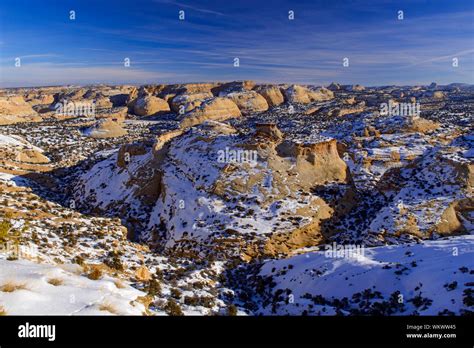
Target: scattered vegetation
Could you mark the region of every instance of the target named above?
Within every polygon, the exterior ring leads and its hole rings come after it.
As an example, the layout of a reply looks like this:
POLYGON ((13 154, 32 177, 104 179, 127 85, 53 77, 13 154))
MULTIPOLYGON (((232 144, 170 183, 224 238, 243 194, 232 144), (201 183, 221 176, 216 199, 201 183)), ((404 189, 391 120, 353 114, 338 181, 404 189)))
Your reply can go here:
POLYGON ((47 280, 48 283, 54 286, 59 286, 63 284, 65 282, 62 279, 58 278, 51 278, 47 280))
POLYGON ((183 316, 184 314, 180 306, 175 300, 171 299, 169 299, 164 308, 167 314, 171 316, 183 316))
POLYGON ((0 291, 5 292, 12 292, 20 290, 27 290, 26 284, 22 283, 8 282, 0 286, 0 291))
POLYGON ((94 267, 87 275, 88 278, 92 280, 97 280, 101 278, 102 276, 102 272, 99 268, 95 267, 94 267))

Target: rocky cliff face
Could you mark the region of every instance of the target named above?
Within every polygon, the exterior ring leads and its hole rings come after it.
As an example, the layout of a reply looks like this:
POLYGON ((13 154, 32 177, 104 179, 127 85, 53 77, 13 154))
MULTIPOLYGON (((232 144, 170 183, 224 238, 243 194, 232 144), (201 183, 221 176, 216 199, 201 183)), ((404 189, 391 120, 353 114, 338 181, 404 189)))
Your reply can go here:
POLYGON ((349 190, 346 164, 339 158, 335 139, 313 144, 295 143, 285 139, 275 126, 257 126, 257 131, 253 135, 241 136, 231 127, 222 123, 208 122, 199 127, 183 132, 175 132, 170 136, 160 137, 152 150, 137 152, 133 149, 124 149, 104 162, 96 165, 78 183, 76 193, 78 199, 106 211, 122 211, 130 221, 134 219, 142 222, 141 226, 135 226, 142 238, 167 247, 182 247, 219 249, 219 241, 226 240, 231 251, 246 257, 286 253, 297 248, 318 244, 324 238, 319 227, 321 221, 330 217, 334 210, 320 197, 309 194, 314 186, 340 182, 349 190), (121 188, 111 196, 111 187, 121 188), (123 153, 128 153, 126 162, 123 153))

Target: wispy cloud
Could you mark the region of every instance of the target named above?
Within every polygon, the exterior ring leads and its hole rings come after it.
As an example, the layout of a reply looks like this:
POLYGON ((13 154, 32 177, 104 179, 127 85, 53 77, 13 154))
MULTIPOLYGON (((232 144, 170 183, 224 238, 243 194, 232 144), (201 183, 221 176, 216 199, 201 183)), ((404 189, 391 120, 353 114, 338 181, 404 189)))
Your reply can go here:
MULTIPOLYGON (((446 0, 439 0, 435 5, 422 0, 397 1, 385 0, 368 3, 362 0, 338 2, 327 0, 290 2, 279 0, 269 3, 242 0, 238 2, 208 1, 162 0, 127 2, 120 8, 109 9, 110 1, 105 0, 94 7, 89 15, 92 20, 85 16, 72 25, 59 23, 63 31, 53 30, 41 25, 42 35, 35 35, 35 28, 24 26, 8 37, 8 44, 3 50, 3 57, 18 54, 28 57, 22 67, 36 67, 29 75, 10 72, 9 81, 16 84, 40 79, 35 74, 47 79, 35 62, 52 63, 45 69, 54 76, 68 81, 89 78, 93 81, 117 79, 157 82, 163 79, 185 81, 236 79, 253 79, 259 81, 294 82, 324 84, 332 81, 348 83, 389 84, 401 81, 474 82, 474 27, 472 23, 473 7, 458 5, 467 2, 460 0, 454 4, 446 0), (194 14, 184 21, 178 21, 176 9, 187 9, 194 14), (132 68, 127 72, 122 71, 124 57, 131 58, 132 68), (398 22, 395 11, 400 8, 405 9, 405 19, 398 22), (454 70, 450 61, 454 57, 461 58, 459 67, 454 70), (295 21, 288 20, 287 13, 290 8, 296 11, 295 21), (341 62, 344 57, 349 58, 350 66, 344 69, 341 62), (54 47, 54 54, 46 55, 43 47, 54 47), (235 68, 232 62, 235 57, 240 58, 240 68, 235 68)), ((13 57, 0 60, 0 65, 7 65, 11 70, 13 57)))
POLYGON ((183 3, 171 0, 154 0, 154 2, 162 4, 166 4, 178 6, 181 9, 188 9, 206 14, 211 14, 220 16, 224 16, 225 15, 221 12, 216 11, 212 10, 183 3))

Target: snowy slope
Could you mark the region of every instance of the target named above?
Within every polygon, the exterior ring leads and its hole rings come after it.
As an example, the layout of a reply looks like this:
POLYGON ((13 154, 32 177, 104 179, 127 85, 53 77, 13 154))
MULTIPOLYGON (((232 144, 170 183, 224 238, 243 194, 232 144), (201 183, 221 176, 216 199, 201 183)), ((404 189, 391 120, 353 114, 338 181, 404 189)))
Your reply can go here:
POLYGON ((145 296, 142 292, 122 283, 119 289, 112 278, 108 277, 98 280, 92 280, 80 275, 81 270, 79 265, 57 266, 39 264, 24 260, 18 261, 10 261, 0 260, 0 308, 8 315, 107 315, 115 314, 122 315, 142 315, 145 310, 144 305, 136 301, 138 296, 145 296))
POLYGON ((474 236, 470 235, 416 244, 370 248, 366 248, 363 254, 350 258, 333 258, 325 256, 325 251, 304 254, 286 259, 266 262, 261 269, 258 278, 272 280, 274 286, 264 297, 264 305, 260 312, 264 314, 287 314, 298 315, 304 312, 311 315, 354 314, 370 314, 380 313, 381 308, 393 310, 384 314, 410 315, 417 313, 424 315, 435 315, 446 310, 460 315, 465 311, 473 311, 474 273, 474 236))

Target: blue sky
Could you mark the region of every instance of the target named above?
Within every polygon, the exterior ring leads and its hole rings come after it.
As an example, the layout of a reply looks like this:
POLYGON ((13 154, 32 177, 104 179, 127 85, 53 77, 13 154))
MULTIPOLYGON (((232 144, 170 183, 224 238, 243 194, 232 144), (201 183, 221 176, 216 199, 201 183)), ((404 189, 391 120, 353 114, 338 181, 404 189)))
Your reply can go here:
POLYGON ((44 0, 40 1, 2 0, 0 4, 0 85, 4 87, 71 84, 112 83, 162 83, 241 80, 250 79, 260 82, 326 84, 333 82, 369 85, 445 83, 457 82, 474 83, 474 1, 470 0, 315 0, 307 1, 253 0, 188 1, 182 0, 44 0), (185 20, 180 22, 178 15, 179 10, 185 10, 185 20), (398 10, 404 11, 404 20, 397 20, 398 10), (75 11, 76 19, 72 21, 68 17, 71 10, 75 11), (287 17, 290 10, 294 11, 295 19, 291 21, 287 17), (124 58, 130 58, 131 67, 124 67, 124 58), (344 57, 349 58, 349 67, 342 67, 344 57), (451 60, 458 57, 459 67, 453 67, 451 60), (21 61, 21 67, 14 67, 17 56, 21 61), (240 61, 240 67, 233 67, 236 56, 240 61))

